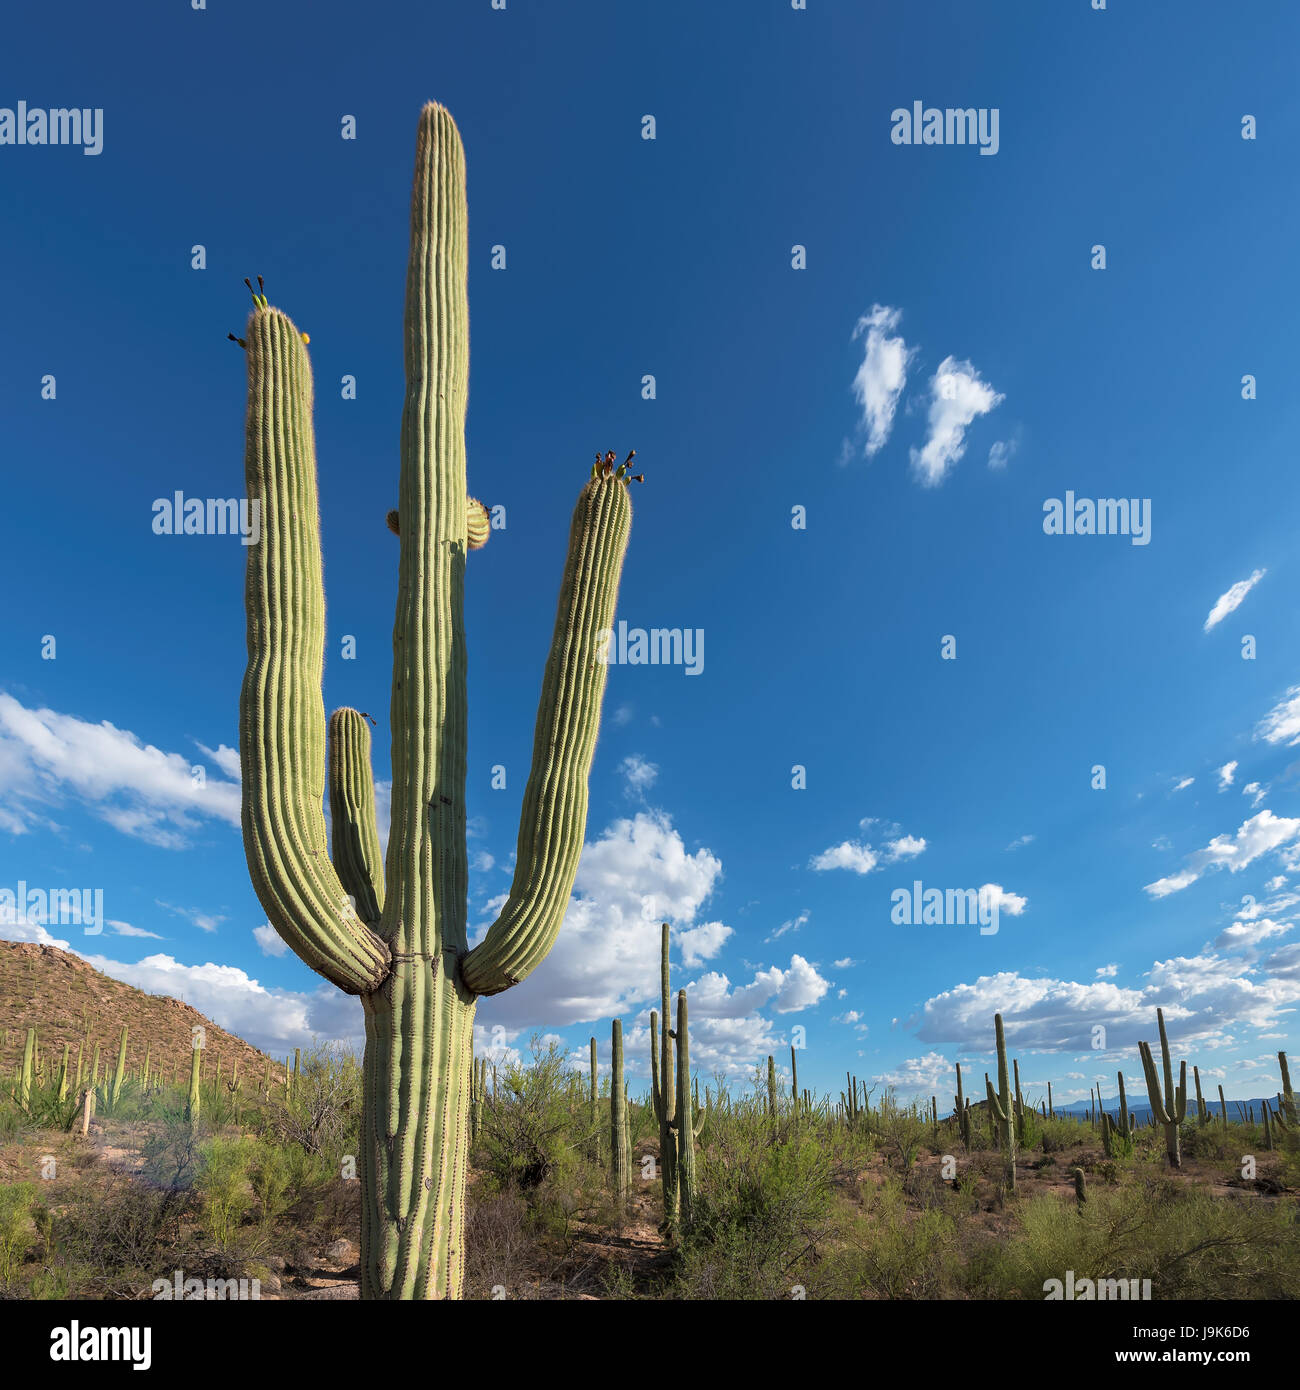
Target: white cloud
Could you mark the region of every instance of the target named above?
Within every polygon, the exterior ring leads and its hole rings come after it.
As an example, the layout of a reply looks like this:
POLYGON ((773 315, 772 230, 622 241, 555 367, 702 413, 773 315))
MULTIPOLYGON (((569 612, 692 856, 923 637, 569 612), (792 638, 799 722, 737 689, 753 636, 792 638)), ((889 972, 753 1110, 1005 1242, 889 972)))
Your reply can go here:
POLYGON ((1013 851, 1034 842, 1035 838, 1034 834, 1024 834, 1014 840, 1006 847, 1008 851, 1013 851))
POLYGON ((879 858, 869 846, 849 841, 845 841, 823 851, 811 860, 810 867, 819 871, 846 869, 862 875, 872 872, 879 865, 879 858))
MULTIPOLYGON (((908 1058, 896 1066, 871 1078, 877 1087, 893 1088, 902 1101, 919 1095, 927 1100, 933 1095, 939 1098, 941 1116, 952 1111, 951 1099, 945 1102, 944 1098, 955 1096, 956 1076, 954 1063, 938 1052, 930 1052, 920 1058, 908 1058)), ((963 1077, 968 1091, 973 1082, 964 1070, 963 1077)), ((975 1101, 983 1098, 972 1091, 975 1101)))
POLYGON ((206 932, 215 932, 220 924, 227 919, 223 916, 206 913, 201 910, 176 906, 159 900, 155 900, 157 905, 167 911, 188 921, 193 925, 206 932))
POLYGON ((950 355, 941 363, 930 384, 931 399, 928 414, 928 434, 924 447, 910 450, 913 471, 924 486, 937 486, 965 453, 965 431, 975 419, 989 413, 1005 398, 983 379, 969 361, 959 361, 950 355))
POLYGON ((1253 781, 1242 787, 1242 794, 1252 798, 1252 808, 1257 807, 1267 794, 1268 786, 1263 786, 1258 782, 1253 781))
POLYGON ((834 961, 832 966, 836 969, 845 969, 853 967, 858 963, 851 958, 845 957, 834 961))
POLYGON ((715 921, 680 930, 676 936, 676 943, 680 951, 683 969, 692 969, 705 961, 713 959, 719 954, 726 942, 733 934, 733 928, 715 921))
POLYGON ((1095 973, 1098 978, 1114 978, 1117 974, 1118 968, 1117 964, 1112 963, 1097 968, 1095 973))
MULTIPOLYGON (((922 837, 897 834, 898 827, 881 826, 886 834, 894 834, 895 838, 886 840, 883 851, 877 851, 866 841, 846 840, 812 857, 809 867, 818 871, 845 869, 861 875, 869 874, 882 865, 918 856, 927 849, 927 841, 922 837)), ((860 828, 865 830, 877 823, 876 818, 868 817, 860 821, 860 828)))
POLYGON ((1217 599, 1204 623, 1203 631, 1209 631, 1239 607, 1249 593, 1266 573, 1265 569, 1257 569, 1246 579, 1235 583, 1217 599))
POLYGON ((1218 770, 1219 785, 1218 790, 1223 791, 1233 784, 1238 762, 1234 760, 1226 763, 1218 770))
POLYGON ((885 445, 891 432, 898 402, 906 383, 908 368, 915 350, 908 348, 901 336, 891 336, 901 320, 901 310, 875 304, 869 314, 860 318, 853 333, 853 341, 865 334, 864 358, 855 376, 852 391, 862 411, 862 426, 866 434, 864 457, 872 457, 885 445))
MULTIPOLYGON (((166 753, 105 721, 96 724, 46 708, 28 709, 12 696, 0 692, 0 796, 5 806, 0 825, 16 834, 48 821, 39 807, 58 806, 71 797, 120 832, 163 848, 185 848, 203 818, 213 818, 238 828, 240 820, 240 789, 238 783, 208 778, 198 787, 191 773, 192 760, 178 753, 166 753)), ((220 761, 230 750, 212 755, 220 761)))
POLYGON ((1290 746, 1300 745, 1300 684, 1289 688, 1283 697, 1258 724, 1253 737, 1275 744, 1285 742, 1290 746))
POLYGON ((1185 869, 1144 886, 1144 890, 1153 898, 1162 898, 1185 888, 1200 878, 1208 870, 1226 868, 1235 873, 1245 868, 1261 855, 1277 849, 1300 835, 1300 819, 1275 817, 1269 810, 1263 810, 1243 823, 1234 836, 1222 835, 1215 837, 1208 846, 1188 857, 1185 869))
POLYGON ((633 705, 625 703, 618 706, 614 712, 612 718, 614 725, 621 727, 626 725, 632 720, 634 713, 633 705))
POLYGON ((1216 948, 1223 949, 1254 946, 1267 939, 1285 934, 1293 929, 1293 924, 1277 922, 1267 917, 1259 917, 1249 920, 1242 916, 1220 934, 1214 944, 1216 948))
MULTIPOLYGON (((658 996, 661 921, 674 923, 679 949, 683 929, 694 927, 699 909, 711 895, 722 875, 722 863, 704 847, 690 854, 665 812, 642 810, 633 817, 615 820, 598 839, 584 845, 574 888, 557 941, 543 964, 516 987, 480 1002, 479 1017, 488 1022, 525 1030, 541 1026, 562 1027, 575 1022, 619 1016, 638 1002, 658 996)), ((702 959, 726 930, 721 924, 707 924, 686 945, 693 959, 702 959)), ((504 897, 487 904, 475 941, 482 937, 504 897)))
POLYGON ((656 765, 646 760, 639 754, 630 754, 619 763, 616 772, 624 778, 626 796, 641 797, 656 783, 659 770, 656 765))
POLYGON ((765 939, 765 943, 769 943, 778 939, 788 933, 798 931, 808 922, 810 915, 806 909, 795 918, 786 921, 765 939))
POLYGON ((485 850, 478 850, 470 858, 470 868, 474 871, 480 873, 489 872, 495 865, 495 857, 485 850))
POLYGON ((1020 916, 1027 905, 1027 898, 1004 890, 999 884, 986 883, 979 889, 981 913, 996 911, 1000 914, 1005 913, 1012 916, 1020 916))
POLYGON ((146 938, 160 940, 164 939, 161 935, 135 926, 127 922, 114 919, 108 919, 108 924, 117 935, 134 938, 146 938))
POLYGON ((289 949, 287 944, 275 929, 269 922, 253 929, 252 933, 260 949, 264 955, 272 957, 282 957, 288 953, 289 949))
POLYGON ((1194 783, 1194 777, 1188 776, 1177 781, 1173 788, 1175 792, 1182 790, 1194 783))
POLYGON ((1015 439, 995 441, 990 448, 988 458, 988 467, 995 471, 1000 471, 1006 468, 1008 462, 1018 451, 1019 441, 1015 439))

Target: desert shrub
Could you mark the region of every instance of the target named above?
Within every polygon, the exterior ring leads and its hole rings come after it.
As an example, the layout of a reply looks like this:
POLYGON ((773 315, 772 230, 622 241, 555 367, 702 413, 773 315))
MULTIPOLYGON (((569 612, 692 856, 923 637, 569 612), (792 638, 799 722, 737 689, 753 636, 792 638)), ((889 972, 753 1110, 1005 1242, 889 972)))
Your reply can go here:
POLYGON ((496 1089, 483 1104, 481 1139, 488 1172, 499 1187, 514 1187, 526 1194, 535 1192, 551 1179, 561 1178, 573 1169, 576 1159, 569 1135, 573 1119, 563 1053, 554 1041, 544 1048, 536 1037, 532 1044, 532 1064, 528 1067, 513 1063, 498 1072, 496 1089))
POLYGON ((1180 1129, 1180 1152, 1187 1158, 1210 1160, 1236 1159, 1241 1153, 1258 1151, 1250 1145, 1255 1142, 1245 1129, 1240 1127, 1225 1134, 1221 1120, 1186 1123, 1180 1129))
POLYGON ((931 1131, 930 1123, 913 1108, 899 1105, 891 1088, 881 1097, 878 1107, 873 1114, 871 1128, 888 1160, 897 1171, 905 1173, 911 1168, 922 1146, 926 1143, 931 1131))
POLYGON ((870 1192, 828 1257, 822 1277, 822 1296, 840 1298, 921 1299, 942 1297, 959 1284, 955 1212, 969 1203, 949 1192, 948 1199, 922 1211, 909 1211, 905 1182, 892 1177, 870 1192))
POLYGON ((201 1151, 202 1162, 195 1186, 201 1198, 203 1226, 210 1240, 219 1247, 226 1248, 249 1210, 248 1185, 250 1155, 248 1142, 242 1138, 213 1138, 203 1145, 201 1151))
POLYGON ((32 1182, 0 1186, 0 1288, 10 1284, 23 1260, 31 1240, 31 1216, 37 1190, 32 1182))
POLYGON ((122 1175, 84 1190, 54 1222, 54 1240, 61 1266, 74 1272, 85 1293, 125 1296, 169 1269, 181 1247, 181 1223, 195 1205, 192 1193, 178 1188, 159 1188, 122 1175))
POLYGON ((986 1247, 982 1263, 983 1297, 1042 1299, 1045 1280, 1061 1279, 1072 1269, 1076 1279, 1152 1279, 1152 1297, 1161 1300, 1292 1297, 1300 1275, 1300 1243, 1296 1239, 1294 1206, 1265 1204, 1254 1199, 1222 1199, 1201 1188, 1153 1175, 1141 1177, 1130 1186, 1092 1191, 1082 1211, 1071 1201, 1048 1195, 1031 1199, 1018 1210, 1016 1229, 1006 1238, 986 1247))
POLYGON ((272 1222, 288 1208, 291 1177, 290 1161, 281 1146, 271 1143, 263 1142, 258 1144, 251 1165, 251 1184, 259 1205, 261 1219, 264 1224, 272 1222))
POLYGON ((698 1187, 693 1226, 682 1242, 677 1291, 682 1298, 761 1299, 789 1297, 792 1284, 806 1283, 821 1246, 835 1228, 831 1213, 835 1165, 829 1150, 814 1134, 795 1132, 776 1142, 763 1120, 756 1118, 751 1122, 722 1126, 709 1149, 698 1156, 698 1187))
POLYGON ((519 1281, 519 1271, 531 1263, 525 1256, 536 1240, 530 1229, 528 1206, 518 1189, 508 1188, 488 1193, 471 1202, 467 1223, 466 1290, 468 1297, 492 1298, 494 1288, 505 1288, 509 1293, 519 1281))
POLYGON ((331 1164, 345 1153, 356 1153, 359 1143, 362 1090, 361 1068, 355 1056, 339 1044, 315 1044, 302 1055, 299 1072, 290 1099, 274 1101, 266 1110, 266 1127, 281 1143, 295 1144, 311 1154, 328 1156, 331 1164))

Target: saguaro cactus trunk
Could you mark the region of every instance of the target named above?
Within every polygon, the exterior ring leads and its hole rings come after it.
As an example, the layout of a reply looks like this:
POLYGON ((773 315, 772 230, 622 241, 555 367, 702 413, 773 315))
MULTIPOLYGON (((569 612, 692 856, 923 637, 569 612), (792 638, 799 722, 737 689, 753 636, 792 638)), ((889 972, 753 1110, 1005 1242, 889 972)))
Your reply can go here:
POLYGON ((487 513, 466 494, 465 425, 468 374, 467 219, 464 154, 448 111, 431 103, 419 117, 403 335, 406 378, 398 507, 389 524, 400 538, 391 707, 392 803, 386 865, 380 863, 366 717, 341 709, 330 719, 328 758, 321 686, 324 622, 310 367, 303 334, 259 293, 248 326, 247 492, 261 510, 261 541, 249 549, 246 595, 249 661, 241 698, 243 832, 252 881, 272 925, 306 964, 363 1003, 366 1035, 361 1153, 361 1290, 365 1298, 409 1299, 459 1296, 464 1268, 464 1201, 475 1001, 520 982, 546 957, 560 928, 584 838, 589 774, 606 677, 600 646, 611 623, 631 518, 627 466, 599 456, 573 514, 552 643, 544 674, 510 896, 482 943, 468 950, 466 915, 466 648, 463 613, 466 553, 487 539, 487 513), (334 860, 327 854, 322 801, 328 761, 334 860))

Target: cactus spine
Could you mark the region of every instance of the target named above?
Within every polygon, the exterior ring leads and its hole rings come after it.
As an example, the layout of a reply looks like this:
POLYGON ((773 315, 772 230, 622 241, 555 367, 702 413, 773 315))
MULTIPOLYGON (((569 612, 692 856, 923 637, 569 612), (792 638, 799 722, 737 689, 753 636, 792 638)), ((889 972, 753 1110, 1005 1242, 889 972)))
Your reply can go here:
POLYGON ((624 1053, 621 1019, 614 1019, 612 1023, 610 1110, 611 1172, 615 1198, 620 1210, 625 1207, 630 1186, 628 1111, 624 1075, 624 1053))
POLYGON ((392 810, 386 865, 379 865, 367 720, 355 710, 341 709, 330 718, 328 760, 321 688, 324 614, 309 360, 301 332, 259 293, 246 332, 249 395, 246 440, 247 493, 262 509, 262 541, 249 549, 246 593, 249 663, 241 698, 243 829, 250 875, 271 924, 299 957, 339 988, 362 998, 366 1029, 361 1153, 361 1289, 363 1298, 416 1299, 459 1296, 463 1284, 466 1149, 475 1003, 521 981, 545 959, 560 929, 585 835, 587 788, 607 670, 597 651, 611 623, 631 516, 627 470, 607 454, 592 471, 573 514, 552 643, 543 678, 510 896, 485 938, 470 951, 466 924, 466 650, 463 603, 467 550, 485 535, 484 517, 466 495, 465 432, 468 374, 468 233, 463 146, 448 111, 432 103, 419 116, 403 336, 406 379, 396 531, 400 539, 391 704, 392 810), (332 791, 334 860, 327 855, 321 803, 326 762, 332 791))
POLYGON ((1015 1100, 1010 1083, 1002 1015, 995 1013, 995 1031, 999 1086, 996 1094, 986 1074, 987 1098, 991 1124, 996 1124, 1004 1159, 1004 1184, 1009 1193, 1016 1192, 1016 1129, 1015 1100))
POLYGON ((1186 1116, 1186 1061, 1181 1062, 1179 1083, 1176 1089, 1173 1080, 1172 1066, 1162 1010, 1157 1008, 1157 1015, 1164 1079, 1164 1093, 1162 1101, 1160 1081, 1150 1047, 1145 1041, 1139 1043, 1153 1119, 1164 1127, 1168 1160, 1173 1168, 1181 1167, 1179 1128, 1186 1116))

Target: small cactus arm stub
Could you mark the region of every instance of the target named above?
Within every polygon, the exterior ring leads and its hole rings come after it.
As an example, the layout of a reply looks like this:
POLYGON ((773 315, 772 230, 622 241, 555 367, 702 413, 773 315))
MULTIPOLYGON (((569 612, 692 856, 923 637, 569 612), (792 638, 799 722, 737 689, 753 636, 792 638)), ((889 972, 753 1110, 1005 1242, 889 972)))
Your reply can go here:
POLYGON ((325 616, 312 419, 312 377, 304 335, 257 290, 244 339, 248 371, 246 471, 249 500, 261 506, 262 539, 249 549, 246 589, 248 665, 241 696, 240 727, 244 838, 252 882, 274 928, 303 961, 363 1004, 366 1032, 360 1173, 362 1206, 361 1289, 365 1298, 412 1299, 459 1296, 464 1268, 464 1208, 475 1001, 519 982, 545 958, 559 932, 584 839, 588 787, 606 675, 597 642, 611 624, 631 520, 628 468, 606 454, 584 483, 573 514, 551 647, 544 671, 511 890, 501 915, 473 951, 467 945, 466 759, 467 697, 463 603, 466 553, 488 539, 489 513, 466 493, 465 428, 468 377, 467 220, 463 147, 450 114, 432 103, 419 116, 403 336, 406 379, 398 505, 388 522, 401 539, 391 695, 392 814, 385 863, 380 857, 366 715, 344 708, 326 726, 321 688, 325 616), (322 806, 327 768, 333 825, 330 859, 322 806))

